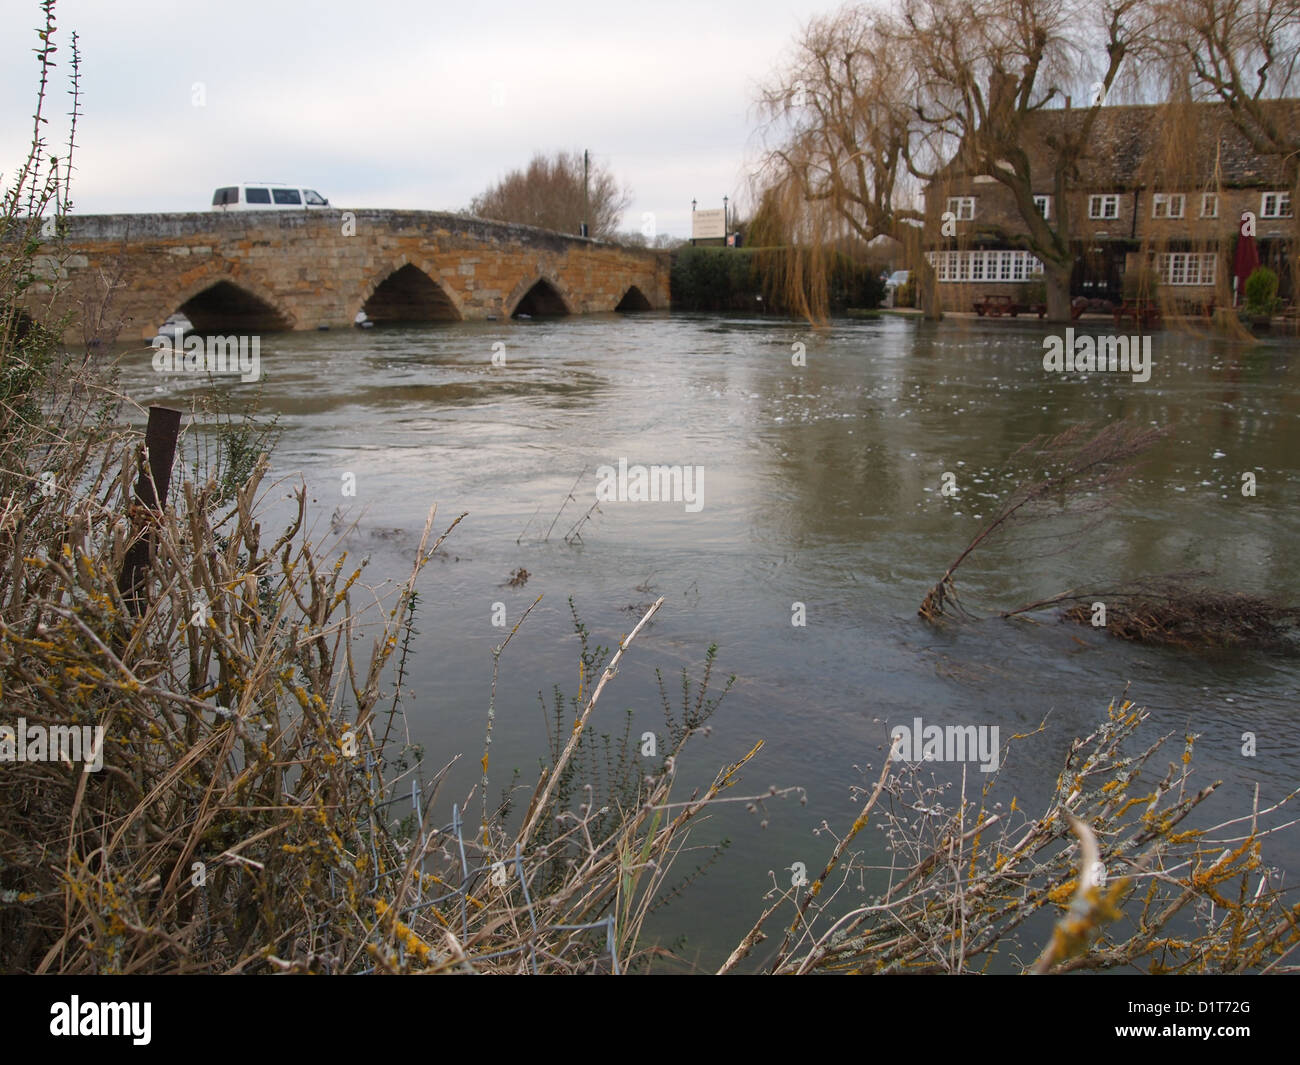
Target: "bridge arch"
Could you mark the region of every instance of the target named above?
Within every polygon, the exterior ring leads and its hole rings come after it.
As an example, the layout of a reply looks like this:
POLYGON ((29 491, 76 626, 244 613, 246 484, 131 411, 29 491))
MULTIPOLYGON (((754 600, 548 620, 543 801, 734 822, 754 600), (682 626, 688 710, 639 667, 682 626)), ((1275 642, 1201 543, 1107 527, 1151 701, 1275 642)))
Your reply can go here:
POLYGON ((155 332, 172 313, 184 313, 199 334, 255 334, 293 330, 297 317, 286 309, 280 301, 268 293, 265 286, 221 272, 214 271, 180 289, 168 302, 156 321, 144 324, 155 332))
POLYGON ((520 281, 505 302, 506 314, 512 317, 525 314, 535 317, 556 317, 577 314, 577 304, 572 295, 553 273, 539 272, 520 281))
POLYGON ((613 310, 620 312, 632 312, 653 310, 653 306, 639 286, 632 284, 627 290, 613 310))
POLYGON ((438 280, 435 269, 426 262, 412 263, 403 255, 376 275, 361 295, 360 308, 376 324, 403 322, 461 321, 464 317, 462 304, 454 291, 438 280))

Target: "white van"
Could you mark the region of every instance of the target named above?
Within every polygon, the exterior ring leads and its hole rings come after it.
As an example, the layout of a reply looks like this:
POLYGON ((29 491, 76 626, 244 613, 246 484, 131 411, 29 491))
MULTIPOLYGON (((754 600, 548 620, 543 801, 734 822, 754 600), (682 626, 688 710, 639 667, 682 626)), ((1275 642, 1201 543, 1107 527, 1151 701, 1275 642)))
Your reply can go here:
POLYGON ((215 189, 212 200, 212 209, 225 211, 244 210, 296 210, 328 208, 330 203, 314 190, 302 187, 268 182, 250 182, 215 189))

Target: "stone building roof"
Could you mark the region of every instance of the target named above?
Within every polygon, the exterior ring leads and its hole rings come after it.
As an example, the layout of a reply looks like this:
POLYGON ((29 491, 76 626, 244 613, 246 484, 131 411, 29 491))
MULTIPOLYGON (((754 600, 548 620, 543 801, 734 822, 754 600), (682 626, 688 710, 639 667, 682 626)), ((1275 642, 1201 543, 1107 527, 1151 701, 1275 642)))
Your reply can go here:
MULTIPOLYGON (((1281 156, 1259 154, 1232 121, 1225 103, 1104 106, 1097 114, 1087 151, 1081 160, 1075 188, 1122 189, 1138 186, 1191 187, 1213 188, 1216 184, 1227 187, 1286 186, 1281 156)), ((1088 111, 1076 108, 1036 111, 1025 117, 1026 149, 1036 184, 1049 193, 1053 174, 1051 143, 1061 132, 1082 122, 1088 111)), ((1300 144, 1300 98, 1264 102, 1277 124, 1292 143, 1300 144)), ((950 169, 949 180, 957 178, 950 169)))

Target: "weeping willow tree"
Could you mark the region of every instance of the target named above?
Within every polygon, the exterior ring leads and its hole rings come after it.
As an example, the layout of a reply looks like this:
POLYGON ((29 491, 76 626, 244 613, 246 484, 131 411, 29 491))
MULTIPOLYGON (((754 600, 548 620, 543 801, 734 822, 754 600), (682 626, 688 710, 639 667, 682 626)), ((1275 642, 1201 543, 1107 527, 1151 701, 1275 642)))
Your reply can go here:
POLYGON ((810 23, 796 43, 792 58, 761 95, 767 145, 759 180, 781 239, 805 249, 782 281, 801 290, 810 314, 820 311, 826 248, 891 237, 918 271, 918 290, 927 316, 940 315, 937 280, 918 250, 943 246, 961 249, 990 234, 947 210, 950 195, 980 181, 1006 205, 999 233, 1042 263, 1048 317, 1068 321, 1070 285, 1074 262, 1071 207, 1081 162, 1092 148, 1094 126, 1113 89, 1138 86, 1142 57, 1150 51, 1155 13, 1141 0, 973 0, 901 0, 893 10, 855 6, 810 23), (1042 117, 1075 105, 1070 118, 1045 125, 1042 117), (1046 216, 1039 205, 1043 194, 1051 195, 1058 210, 1046 216), (1043 150, 1029 151, 1036 137, 1043 150))
MULTIPOLYGON (((1164 165, 1194 157, 1204 164, 1214 158, 1213 189, 1205 179, 1205 192, 1219 193, 1220 215, 1228 215, 1219 235, 1218 262, 1225 272, 1215 297, 1230 300, 1232 255, 1239 233, 1245 229, 1243 211, 1262 216, 1262 187, 1288 193, 1294 204, 1300 172, 1300 109, 1295 98, 1300 94, 1300 0, 1151 0, 1160 70, 1180 100, 1202 105, 1202 126, 1213 117, 1213 141, 1202 129, 1199 141, 1165 153, 1164 165), (1254 181, 1243 181, 1223 163, 1245 155, 1254 156, 1254 181)), ((1291 289, 1290 264, 1295 261, 1299 233, 1293 208, 1254 221, 1267 222, 1265 256, 1291 289)))
MULTIPOLYGON (((905 247, 910 261, 920 246, 921 190, 909 158, 915 153, 911 114, 889 63, 887 17, 864 7, 847 7, 836 14, 811 20, 796 43, 790 59, 762 91, 759 102, 766 145, 756 180, 758 206, 749 243, 793 249, 775 261, 770 280, 783 294, 786 306, 813 321, 826 315, 828 266, 835 250, 861 255, 866 246, 885 238, 905 247)), ((938 311, 932 285, 922 293, 928 314, 938 311)))
POLYGON ((1286 112, 1279 112, 1270 101, 1294 96, 1300 86, 1300 0, 1155 0, 1152 5, 1165 65, 1174 76, 1187 85, 1193 100, 1214 100, 1228 105, 1229 117, 1256 153, 1281 159, 1293 187, 1300 165, 1300 129, 1286 112))
POLYGON ((1184 330, 1198 321, 1208 321, 1215 312, 1220 328, 1244 340, 1248 335, 1230 309, 1233 305, 1233 257, 1238 242, 1241 212, 1256 201, 1252 176, 1243 184, 1243 162, 1253 175, 1259 160, 1244 147, 1223 107, 1197 104, 1184 92, 1181 97, 1134 114, 1131 121, 1142 127, 1148 150, 1133 176, 1137 239, 1136 249, 1129 254, 1125 274, 1125 297, 1155 303, 1165 324, 1178 323, 1184 330))

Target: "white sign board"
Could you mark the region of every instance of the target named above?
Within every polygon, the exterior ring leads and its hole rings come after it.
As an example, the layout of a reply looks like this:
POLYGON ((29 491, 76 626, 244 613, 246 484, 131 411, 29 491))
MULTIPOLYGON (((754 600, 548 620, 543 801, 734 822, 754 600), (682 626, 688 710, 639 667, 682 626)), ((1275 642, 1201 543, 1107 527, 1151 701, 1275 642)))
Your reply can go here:
POLYGON ((711 209, 692 211, 692 239, 722 238, 726 235, 725 209, 711 209))

